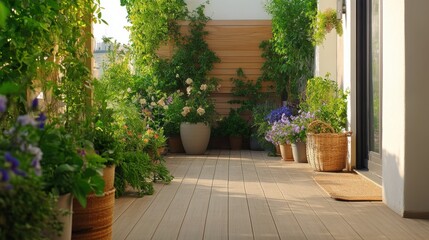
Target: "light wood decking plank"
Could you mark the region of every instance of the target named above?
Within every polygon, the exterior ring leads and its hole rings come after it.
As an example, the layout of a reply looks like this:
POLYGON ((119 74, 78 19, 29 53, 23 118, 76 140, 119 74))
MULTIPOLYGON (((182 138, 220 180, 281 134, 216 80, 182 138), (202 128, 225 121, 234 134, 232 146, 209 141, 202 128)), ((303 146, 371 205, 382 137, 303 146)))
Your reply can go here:
POLYGON ((246 151, 242 151, 241 157, 243 172, 245 187, 246 195, 249 206, 249 209, 251 220, 254 235, 254 239, 280 239, 269 207, 263 190, 259 179, 256 172, 255 166, 252 159, 250 152, 246 151))
POLYGON ((204 239, 207 240, 224 240, 228 239, 228 175, 229 151, 222 151, 218 157, 217 163, 214 176, 209 207, 205 226, 204 239))
POLYGON ((309 205, 307 201, 300 196, 299 192, 299 188, 303 186, 303 181, 293 181, 292 176, 284 176, 289 174, 292 172, 296 172, 298 168, 293 162, 283 161, 284 162, 273 163, 269 165, 278 167, 280 163, 281 168, 273 172, 273 174, 284 197, 287 200, 292 211, 308 240, 309 239, 333 239, 331 234, 309 205))
POLYGON ((249 213, 249 209, 245 192, 243 175, 242 172, 242 167, 240 159, 240 153, 236 151, 231 151, 231 154, 229 162, 229 183, 228 187, 229 205, 229 221, 228 219, 229 227, 228 226, 229 234, 229 239, 253 239, 253 234, 251 222, 249 213))
POLYGON ((274 219, 279 235, 281 239, 307 239, 289 206, 288 202, 285 200, 272 175, 270 169, 265 161, 273 161, 273 158, 266 158, 266 152, 253 152, 252 154, 254 159, 261 159, 264 161, 257 160, 253 160, 256 167, 257 173, 266 197, 274 219))
POLYGON ((189 169, 195 164, 189 159, 184 159, 182 163, 177 168, 175 172, 175 177, 171 183, 167 187, 162 189, 158 194, 149 208, 140 219, 130 232, 126 239, 150 239, 154 233, 159 223, 163 218, 164 214, 168 208, 189 169))
POLYGON ((204 234, 204 230, 211 193, 213 180, 217 159, 207 159, 203 167, 201 174, 199 178, 193 195, 180 230, 178 238, 179 239, 187 240, 192 239, 202 239, 204 234))

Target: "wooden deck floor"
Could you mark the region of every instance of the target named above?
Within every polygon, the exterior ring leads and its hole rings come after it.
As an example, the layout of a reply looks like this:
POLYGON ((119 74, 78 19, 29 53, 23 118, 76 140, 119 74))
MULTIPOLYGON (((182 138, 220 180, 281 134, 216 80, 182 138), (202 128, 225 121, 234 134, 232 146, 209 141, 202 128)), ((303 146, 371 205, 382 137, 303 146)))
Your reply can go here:
POLYGON ((156 184, 156 193, 152 196, 146 196, 142 198, 123 197, 116 200, 113 230, 113 239, 185 239, 189 240, 200 239, 406 239, 429 239, 429 220, 402 219, 381 202, 341 202, 331 199, 316 184, 312 178, 313 173, 308 164, 299 164, 291 162, 282 162, 277 158, 267 157, 264 152, 244 151, 212 151, 206 156, 167 155, 167 165, 175 177, 170 185, 156 184))

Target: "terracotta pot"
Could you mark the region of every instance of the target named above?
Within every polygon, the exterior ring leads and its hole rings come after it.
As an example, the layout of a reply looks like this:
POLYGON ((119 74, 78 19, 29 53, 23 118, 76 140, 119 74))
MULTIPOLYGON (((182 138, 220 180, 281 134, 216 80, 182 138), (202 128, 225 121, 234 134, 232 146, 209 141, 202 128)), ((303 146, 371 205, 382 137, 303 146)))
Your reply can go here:
POLYGON ((287 161, 293 161, 292 149, 290 144, 281 144, 280 147, 280 149, 282 160, 287 161))
POLYGON ((276 154, 277 156, 281 156, 281 154, 280 145, 278 144, 275 145, 276 154))
POLYGON ((229 136, 229 139, 231 150, 241 150, 242 148, 242 136, 229 136))
POLYGON ((292 148, 292 152, 294 161, 298 163, 307 163, 306 148, 306 143, 304 142, 296 142, 298 143, 293 143, 291 144, 292 148))
POLYGON ((170 136, 167 141, 168 141, 169 152, 174 153, 184 153, 185 151, 183 146, 182 141, 180 136, 170 136))
POLYGON ((194 124, 190 123, 181 123, 180 128, 180 132, 181 138, 186 154, 198 155, 199 154, 204 154, 207 148, 210 138, 211 131, 210 130, 210 126, 203 123, 198 123, 194 124))

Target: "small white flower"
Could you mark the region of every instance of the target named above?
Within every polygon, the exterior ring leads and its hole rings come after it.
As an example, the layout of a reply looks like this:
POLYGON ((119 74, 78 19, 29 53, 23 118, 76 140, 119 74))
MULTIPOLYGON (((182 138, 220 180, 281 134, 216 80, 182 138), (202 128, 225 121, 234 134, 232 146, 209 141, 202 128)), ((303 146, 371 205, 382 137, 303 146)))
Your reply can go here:
POLYGON ((185 82, 186 82, 186 84, 190 85, 194 82, 193 81, 191 78, 187 78, 185 82))
POLYGON ((147 103, 146 99, 140 99, 140 104, 142 105, 146 105, 147 103))
POLYGON ((218 86, 217 84, 216 91, 219 91, 221 87, 221 84, 219 84, 218 86))
POLYGON ((164 110, 168 110, 168 105, 164 105, 166 106, 163 106, 164 110))
POLYGON ((205 110, 200 106, 197 110, 197 113, 201 116, 205 114, 205 110))
POLYGON ((192 90, 192 87, 190 86, 188 86, 186 90, 188 95, 190 95, 192 90))
POLYGON ((155 102, 151 102, 150 106, 151 105, 153 107, 155 107, 157 104, 155 102))
POLYGON ((176 74, 176 78, 179 78, 180 77, 179 74, 176 74))
POLYGON ((200 90, 205 91, 207 90, 208 86, 206 84, 203 84, 200 86, 200 90))
POLYGON ((131 88, 127 88, 127 92, 130 93, 131 93, 131 88))

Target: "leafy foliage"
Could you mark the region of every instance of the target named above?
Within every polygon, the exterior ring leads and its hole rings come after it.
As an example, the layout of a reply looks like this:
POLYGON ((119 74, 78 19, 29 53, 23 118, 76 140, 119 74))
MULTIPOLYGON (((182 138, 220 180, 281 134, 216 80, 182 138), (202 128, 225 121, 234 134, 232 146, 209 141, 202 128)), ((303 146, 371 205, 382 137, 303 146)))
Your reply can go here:
POLYGON ((63 224, 59 221, 58 216, 61 212, 60 212, 54 208, 57 199, 51 194, 47 193, 42 190, 42 183, 36 179, 23 179, 15 184, 15 187, 9 191, 0 191, 0 239, 33 239, 37 240, 42 239, 48 240, 52 236, 60 234, 63 226, 63 224))
POLYGON ((224 131, 225 135, 232 136, 249 136, 250 134, 250 128, 248 123, 240 116, 238 112, 232 109, 231 110, 228 116, 222 122, 222 124, 221 129, 224 131))
POLYGON ((315 118, 323 121, 331 125, 336 132, 341 132, 347 126, 347 99, 348 91, 344 91, 338 87, 337 83, 329 78, 329 75, 322 77, 316 77, 308 80, 306 92, 306 99, 301 105, 301 109, 308 112, 314 113, 315 118))
POLYGON ((158 57, 156 56, 156 52, 161 45, 173 40, 179 39, 179 27, 176 20, 183 20, 187 15, 188 11, 184 0, 165 0, 149 1, 127 0, 121 0, 121 4, 127 8, 128 15, 128 19, 131 24, 130 31, 130 40, 132 45, 135 62, 136 72, 139 74, 147 73, 148 69, 147 68, 158 61, 158 57))
POLYGON ((232 93, 234 97, 239 97, 236 99, 231 100, 227 103, 234 104, 240 104, 240 106, 237 110, 240 112, 247 110, 252 110, 252 108, 258 104, 267 95, 261 92, 262 86, 262 79, 260 78, 254 82, 250 80, 249 81, 241 68, 237 69, 236 78, 231 78, 232 82, 234 83, 234 87, 232 89, 232 93))
POLYGON ((325 38, 327 33, 328 33, 334 28, 335 28, 338 35, 341 36, 343 32, 342 25, 342 21, 341 19, 337 19, 337 12, 333 9, 327 9, 321 13, 319 10, 313 23, 314 32, 313 35, 313 41, 315 45, 318 45, 322 44, 325 38))
POLYGON ((270 47, 274 50, 275 54, 267 54, 267 56, 274 56, 273 62, 277 64, 272 70, 280 72, 275 74, 280 77, 271 80, 276 81, 276 86, 277 92, 281 94, 291 103, 298 100, 299 89, 305 84, 305 80, 312 75, 314 52, 314 48, 311 41, 312 31, 312 22, 316 14, 317 0, 269 0, 266 6, 267 11, 272 15, 273 37, 270 41, 271 46, 267 44, 266 49, 271 51, 270 47))

